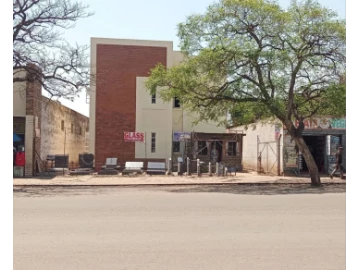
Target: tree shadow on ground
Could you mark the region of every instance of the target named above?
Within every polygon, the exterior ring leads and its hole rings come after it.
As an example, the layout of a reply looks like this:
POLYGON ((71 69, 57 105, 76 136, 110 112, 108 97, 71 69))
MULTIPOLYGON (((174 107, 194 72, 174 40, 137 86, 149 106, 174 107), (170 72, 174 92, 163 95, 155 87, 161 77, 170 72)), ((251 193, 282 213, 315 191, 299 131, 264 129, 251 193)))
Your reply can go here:
POLYGON ((195 186, 179 187, 175 188, 167 187, 166 191, 170 192, 179 193, 224 193, 248 195, 279 195, 302 194, 316 194, 339 193, 346 193, 346 184, 340 183, 323 184, 323 187, 314 187, 309 184, 300 184, 244 184, 238 185, 234 184, 230 185, 217 185, 209 186, 203 185, 195 186))
POLYGON ((100 195, 112 192, 119 192, 127 190, 142 191, 167 192, 176 193, 225 193, 243 195, 280 195, 303 194, 316 194, 339 193, 346 193, 346 183, 327 183, 320 187, 313 187, 309 184, 298 183, 294 184, 286 184, 282 183, 270 184, 243 184, 195 185, 185 185, 163 186, 156 185, 152 186, 125 186, 121 187, 117 186, 111 187, 83 187, 79 186, 67 187, 54 187, 50 186, 46 187, 13 187, 13 195, 17 197, 48 197, 59 196, 63 197, 68 196, 95 195, 100 195))
POLYGON ((107 191, 101 188, 77 187, 77 186, 72 187, 66 186, 68 187, 59 187, 55 186, 55 187, 50 186, 46 187, 34 187, 28 186, 30 187, 13 187, 13 196, 20 197, 50 197, 59 196, 63 197, 68 196, 93 195, 98 195, 102 194, 107 191))

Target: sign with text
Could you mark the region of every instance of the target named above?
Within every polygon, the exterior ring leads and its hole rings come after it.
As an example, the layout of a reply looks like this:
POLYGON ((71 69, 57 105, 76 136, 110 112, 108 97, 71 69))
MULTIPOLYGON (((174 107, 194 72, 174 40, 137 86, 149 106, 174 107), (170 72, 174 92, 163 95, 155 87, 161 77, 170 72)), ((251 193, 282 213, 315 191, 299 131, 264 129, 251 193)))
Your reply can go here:
MULTIPOLYGON (((346 129, 346 120, 345 118, 337 119, 326 118, 322 119, 318 118, 312 118, 310 119, 305 119, 304 121, 304 125, 305 129, 310 129, 321 128, 326 129, 330 128, 335 129, 346 129)), ((297 120, 295 123, 296 128, 299 124, 297 120)))
POLYGON ((182 141, 190 140, 191 138, 191 133, 189 132, 174 132, 173 135, 173 141, 177 142, 182 141))
POLYGON ((144 133, 138 132, 124 132, 124 141, 127 142, 144 142, 145 137, 144 133))

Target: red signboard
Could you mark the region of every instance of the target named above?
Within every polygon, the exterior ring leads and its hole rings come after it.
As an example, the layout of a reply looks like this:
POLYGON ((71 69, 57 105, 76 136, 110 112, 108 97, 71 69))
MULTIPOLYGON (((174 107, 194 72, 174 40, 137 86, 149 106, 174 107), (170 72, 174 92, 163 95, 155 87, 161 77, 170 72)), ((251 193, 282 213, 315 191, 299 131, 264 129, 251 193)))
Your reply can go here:
POLYGON ((135 132, 124 132, 124 141, 127 142, 144 142, 145 137, 144 134, 145 133, 135 132))

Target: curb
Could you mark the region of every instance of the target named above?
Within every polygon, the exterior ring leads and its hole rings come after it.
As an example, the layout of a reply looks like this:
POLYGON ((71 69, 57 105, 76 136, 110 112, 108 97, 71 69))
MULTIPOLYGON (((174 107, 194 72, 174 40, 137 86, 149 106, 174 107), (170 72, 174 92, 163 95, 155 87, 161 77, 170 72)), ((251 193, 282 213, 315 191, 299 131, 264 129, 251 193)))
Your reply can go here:
MULTIPOLYGON (((292 182, 293 183, 285 182, 272 183, 270 182, 262 182, 254 183, 248 182, 246 183, 192 183, 176 184, 178 183, 170 184, 102 184, 96 185, 98 184, 80 185, 65 185, 67 184, 61 185, 62 184, 46 185, 37 184, 31 185, 32 184, 24 185, 13 185, 13 188, 19 188, 17 187, 25 188, 29 187, 33 188, 52 187, 57 187, 57 188, 61 187, 65 188, 98 187, 127 187, 152 187, 183 186, 264 186, 269 185, 267 186, 288 185, 307 185, 311 187, 310 183, 306 183, 292 182)), ((333 183, 322 183, 322 187, 327 186, 334 186, 346 185, 346 183, 340 183, 337 182, 333 183)), ((313 188, 318 188, 317 186, 313 188)))

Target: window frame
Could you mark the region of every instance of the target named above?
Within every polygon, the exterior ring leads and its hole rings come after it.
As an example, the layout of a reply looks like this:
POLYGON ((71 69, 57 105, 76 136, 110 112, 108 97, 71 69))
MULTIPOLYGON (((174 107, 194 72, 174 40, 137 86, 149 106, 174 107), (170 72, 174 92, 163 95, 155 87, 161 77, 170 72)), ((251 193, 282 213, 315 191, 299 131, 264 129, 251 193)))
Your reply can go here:
POLYGON ((197 143, 197 147, 198 151, 197 155, 202 156, 208 156, 209 154, 209 153, 206 141, 198 141, 197 143), (202 149, 201 151, 200 153, 200 149, 202 149))
POLYGON ((181 108, 181 106, 180 99, 179 99, 176 97, 174 97, 173 102, 173 108, 178 108, 176 109, 181 108), (178 106, 175 105, 178 104, 178 106))
POLYGON ((227 156, 237 156, 237 142, 235 141, 228 141, 227 144, 227 156), (231 148, 230 146, 231 144, 231 148))
POLYGON ((156 153, 156 134, 155 132, 151 132, 151 139, 150 143, 151 142, 150 146, 151 150, 151 153, 156 153))
POLYGON ((151 104, 156 104, 156 94, 152 94, 154 95, 151 95, 151 104))
POLYGON ((173 153, 180 153, 181 152, 180 149, 180 142, 178 141, 173 141, 173 153), (175 151, 175 144, 179 145, 176 147, 178 150, 179 151, 175 151))

